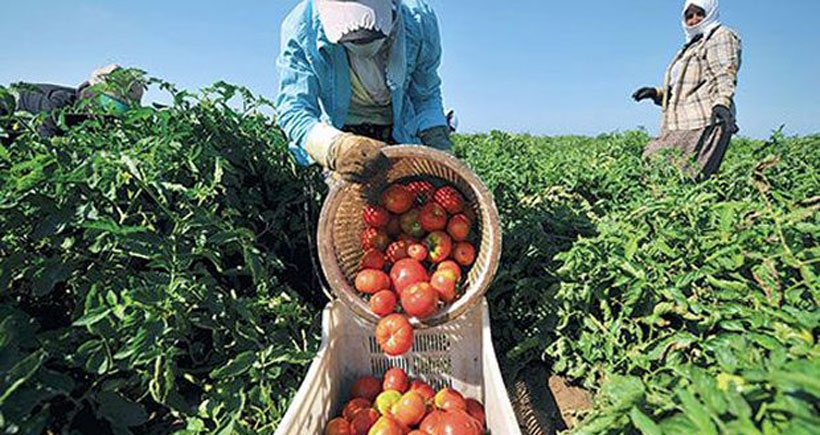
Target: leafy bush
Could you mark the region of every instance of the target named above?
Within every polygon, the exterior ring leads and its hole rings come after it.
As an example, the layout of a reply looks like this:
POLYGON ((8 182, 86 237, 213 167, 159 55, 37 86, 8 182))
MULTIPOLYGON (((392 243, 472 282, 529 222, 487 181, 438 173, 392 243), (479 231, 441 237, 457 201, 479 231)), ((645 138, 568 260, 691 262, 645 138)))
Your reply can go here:
POLYGON ((87 433, 271 433, 282 416, 317 346, 316 318, 323 298, 313 277, 308 247, 310 230, 304 213, 317 209, 318 197, 305 195, 305 182, 319 192, 322 184, 315 175, 296 167, 270 117, 263 114, 271 105, 242 89, 221 83, 195 96, 165 83, 154 82, 170 93, 174 104, 165 108, 142 108, 129 111, 122 119, 93 118, 61 137, 43 140, 33 131, 37 121, 18 114, 12 121, 24 126, 22 137, 0 150, 0 392, 0 425, 6 433, 40 434, 46 430, 87 433))
POLYGON ((496 133, 461 138, 457 150, 495 190, 505 227, 505 253, 498 279, 490 292, 497 344, 515 368, 541 356, 550 361, 555 372, 568 376, 599 393, 595 408, 575 433, 815 433, 820 425, 817 405, 820 401, 818 328, 820 203, 820 138, 773 138, 768 143, 739 139, 732 144, 720 176, 697 184, 666 164, 643 167, 638 156, 648 137, 638 132, 587 138, 536 138, 496 133))
MULTIPOLYGON (((171 107, 134 109, 119 119, 93 117, 58 139, 42 140, 34 128, 43 117, 11 116, 22 136, 0 149, 0 425, 5 433, 272 433, 287 407, 318 342, 318 311, 326 301, 314 272, 312 232, 324 187, 315 171, 296 167, 269 115, 270 103, 222 82, 196 96, 154 80, 173 97, 171 107)), ((786 138, 777 133, 769 142, 736 139, 718 177, 698 184, 666 164, 645 165, 639 157, 649 135, 639 131, 588 137, 536 137, 499 132, 456 137, 456 151, 482 178, 494 193, 501 214, 505 242, 501 268, 490 291, 495 341, 508 376, 533 359, 546 359, 554 370, 597 392, 596 406, 576 433, 813 433, 820 424, 818 277, 820 218, 820 137, 786 138)), ((9 98, 0 87, 0 102, 9 98)))

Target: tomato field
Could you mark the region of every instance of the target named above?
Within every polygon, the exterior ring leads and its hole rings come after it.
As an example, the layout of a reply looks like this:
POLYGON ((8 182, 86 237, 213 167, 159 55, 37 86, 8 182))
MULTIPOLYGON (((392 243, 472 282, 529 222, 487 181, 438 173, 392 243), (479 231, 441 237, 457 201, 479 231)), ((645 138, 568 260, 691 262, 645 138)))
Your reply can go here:
MULTIPOLYGON (((154 79, 173 101, 168 107, 132 109, 122 119, 92 119, 57 138, 42 140, 33 127, 40 120, 15 116, 21 135, 0 149, 0 427, 4 433, 272 434, 283 416, 320 342, 320 311, 326 303, 313 258, 316 222, 326 187, 318 170, 297 166, 271 116, 271 103, 224 82, 195 94, 154 79)), ((650 135, 640 130, 589 137, 537 137, 496 132, 455 137, 455 151, 491 188, 502 219, 504 247, 500 269, 489 292, 494 340, 503 370, 511 377, 530 362, 544 360, 554 372, 594 392, 595 404, 573 433, 810 434, 820 429, 820 311, 820 137, 787 137, 776 131, 768 141, 734 139, 718 177, 697 183, 664 162, 644 163, 639 156, 650 135)))

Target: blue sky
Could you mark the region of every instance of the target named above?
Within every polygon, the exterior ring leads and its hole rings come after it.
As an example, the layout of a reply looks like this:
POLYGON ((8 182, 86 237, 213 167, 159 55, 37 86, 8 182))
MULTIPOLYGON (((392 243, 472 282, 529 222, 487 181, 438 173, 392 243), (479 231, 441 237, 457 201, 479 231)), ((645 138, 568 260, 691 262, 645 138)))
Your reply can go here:
MULTIPOLYGON (((457 108, 463 131, 478 132, 494 129, 539 134, 595 134, 644 126, 656 133, 660 114, 651 103, 635 104, 628 97, 637 86, 658 84, 670 58, 684 41, 679 21, 682 0, 571 1, 525 0, 507 1, 428 0, 440 16, 444 53, 442 72, 446 105, 457 108)), ((257 93, 274 97, 277 79, 274 62, 278 51, 279 24, 297 0, 192 1, 56 0, 2 1, 0 21, 4 42, 0 63, 0 85, 21 80, 79 85, 95 67, 113 62, 141 68, 185 88, 198 89, 219 80, 245 85, 257 93)), ((762 138, 783 123, 788 134, 820 133, 820 56, 816 56, 820 45, 820 0, 763 1, 759 0, 725 0, 720 3, 723 22, 739 31, 745 46, 737 101, 742 135, 762 138)), ((162 101, 162 94, 150 91, 145 101, 162 101)))

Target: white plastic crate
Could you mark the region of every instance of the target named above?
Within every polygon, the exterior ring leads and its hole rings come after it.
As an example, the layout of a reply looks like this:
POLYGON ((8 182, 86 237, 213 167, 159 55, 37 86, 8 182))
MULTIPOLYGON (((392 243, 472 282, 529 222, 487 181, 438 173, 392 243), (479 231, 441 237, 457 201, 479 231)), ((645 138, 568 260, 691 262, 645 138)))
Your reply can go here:
POLYGON ((484 404, 488 428, 493 435, 521 435, 500 371, 491 340, 489 315, 486 300, 482 299, 480 304, 457 319, 440 326, 415 331, 414 344, 410 352, 400 357, 388 357, 382 353, 374 337, 375 326, 359 319, 338 300, 330 303, 323 313, 323 330, 321 347, 287 413, 274 435, 297 435, 322 434, 328 421, 339 414, 346 400, 351 385, 358 378, 365 375, 382 376, 389 367, 402 367, 411 377, 423 379, 436 389, 445 385, 453 387, 467 397, 478 399, 484 404))

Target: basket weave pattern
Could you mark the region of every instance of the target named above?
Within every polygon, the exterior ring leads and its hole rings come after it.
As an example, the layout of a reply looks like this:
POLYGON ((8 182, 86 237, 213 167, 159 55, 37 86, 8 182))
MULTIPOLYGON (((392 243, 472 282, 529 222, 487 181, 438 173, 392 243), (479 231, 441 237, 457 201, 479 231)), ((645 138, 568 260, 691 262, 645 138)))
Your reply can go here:
POLYGON ((359 262, 363 254, 361 246, 361 234, 365 230, 361 212, 367 202, 375 203, 384 187, 392 183, 409 179, 423 179, 439 185, 445 182, 457 188, 464 196, 467 203, 472 205, 477 219, 473 226, 478 237, 474 241, 476 248, 476 259, 466 275, 463 295, 456 301, 423 321, 412 318, 411 323, 420 328, 436 326, 453 320, 478 303, 490 284, 498 266, 501 250, 501 237, 498 214, 491 194, 475 174, 460 161, 449 154, 423 146, 400 145, 384 148, 384 154, 391 160, 392 166, 383 177, 368 184, 360 185, 338 181, 331 188, 320 215, 317 239, 319 255, 323 270, 333 293, 355 313, 362 318, 374 324, 380 319, 371 312, 366 302, 351 284, 359 268, 359 262))

